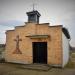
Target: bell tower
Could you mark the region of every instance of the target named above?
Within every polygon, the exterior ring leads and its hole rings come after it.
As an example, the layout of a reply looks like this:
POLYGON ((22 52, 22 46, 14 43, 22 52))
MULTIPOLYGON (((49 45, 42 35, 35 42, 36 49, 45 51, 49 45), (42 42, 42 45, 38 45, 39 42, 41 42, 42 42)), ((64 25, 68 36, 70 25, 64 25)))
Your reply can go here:
POLYGON ((36 10, 32 10, 34 11, 28 12, 26 13, 28 17, 28 22, 40 23, 39 22, 39 17, 42 15, 36 10))

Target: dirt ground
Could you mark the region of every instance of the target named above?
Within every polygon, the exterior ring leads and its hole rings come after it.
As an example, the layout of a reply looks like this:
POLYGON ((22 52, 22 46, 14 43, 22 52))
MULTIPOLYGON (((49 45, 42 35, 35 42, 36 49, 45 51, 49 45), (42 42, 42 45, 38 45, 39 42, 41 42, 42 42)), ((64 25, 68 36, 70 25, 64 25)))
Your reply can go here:
POLYGON ((47 71, 43 71, 35 70, 24 69, 19 67, 21 65, 16 64, 4 63, 0 63, 0 75, 75 75, 75 68, 62 68, 64 69, 58 68, 52 68, 47 71))

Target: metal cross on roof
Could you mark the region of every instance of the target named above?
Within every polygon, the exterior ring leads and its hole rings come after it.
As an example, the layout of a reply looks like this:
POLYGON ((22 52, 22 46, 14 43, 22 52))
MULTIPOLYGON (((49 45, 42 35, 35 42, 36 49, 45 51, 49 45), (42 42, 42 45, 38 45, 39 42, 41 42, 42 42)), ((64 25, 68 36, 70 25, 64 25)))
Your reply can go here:
POLYGON ((33 2, 33 12, 35 9, 35 4, 33 2))
POLYGON ((33 12, 35 10, 35 6, 38 4, 34 3, 33 3, 32 7, 33 5, 33 12))

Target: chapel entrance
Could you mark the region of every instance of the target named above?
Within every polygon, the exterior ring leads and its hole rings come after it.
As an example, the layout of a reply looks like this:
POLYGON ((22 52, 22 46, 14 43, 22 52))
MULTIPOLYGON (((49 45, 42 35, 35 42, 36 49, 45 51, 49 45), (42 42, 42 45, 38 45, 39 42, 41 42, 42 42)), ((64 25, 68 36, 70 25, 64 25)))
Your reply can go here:
POLYGON ((31 43, 33 44, 33 63, 36 63, 47 64, 47 42, 35 42, 31 43))

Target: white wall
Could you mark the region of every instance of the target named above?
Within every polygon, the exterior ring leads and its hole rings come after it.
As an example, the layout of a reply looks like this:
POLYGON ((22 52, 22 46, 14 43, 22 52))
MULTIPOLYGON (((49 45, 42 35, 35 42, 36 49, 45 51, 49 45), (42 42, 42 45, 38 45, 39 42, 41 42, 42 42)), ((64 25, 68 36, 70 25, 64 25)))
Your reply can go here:
POLYGON ((64 34, 63 32, 62 34, 62 42, 63 54, 63 62, 62 67, 63 67, 68 63, 69 59, 69 41, 65 35, 64 34))

